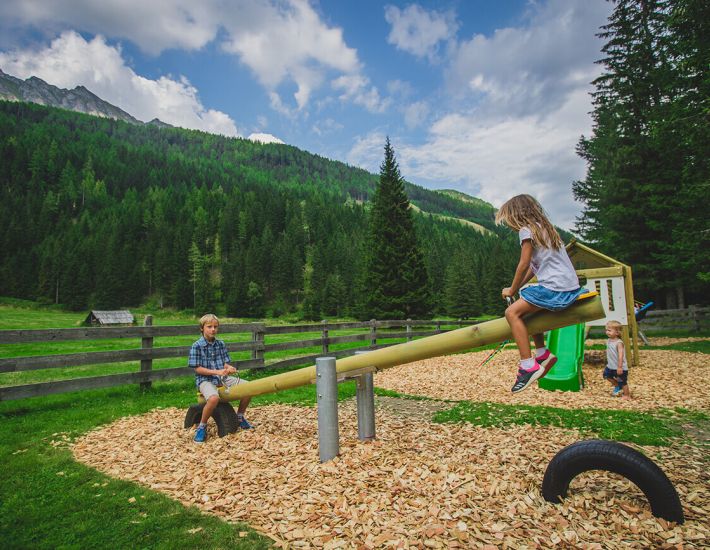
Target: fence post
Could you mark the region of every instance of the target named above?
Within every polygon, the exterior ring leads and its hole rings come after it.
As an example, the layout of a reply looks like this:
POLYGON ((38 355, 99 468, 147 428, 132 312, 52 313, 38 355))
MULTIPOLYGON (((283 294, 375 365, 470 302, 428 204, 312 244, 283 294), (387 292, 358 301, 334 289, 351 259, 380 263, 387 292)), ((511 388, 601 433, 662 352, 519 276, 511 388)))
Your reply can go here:
MULTIPOLYGON (((141 359, 140 364, 140 372, 148 372, 152 370, 152 359, 141 359)), ((141 346, 142 350, 150 350, 153 346, 153 336, 148 337, 143 337, 141 340, 141 346)), ((152 382, 149 380, 140 382, 140 390, 149 390, 152 386, 152 382)), ((152 326, 153 319, 152 315, 146 315, 143 324, 147 328, 152 326)))
POLYGON ((316 361, 316 381, 318 424, 319 456, 321 462, 327 462, 339 454, 338 401, 338 392, 336 366, 336 359, 332 357, 318 357, 316 361))
POLYGON ((376 346, 377 342, 377 323, 376 319, 371 319, 370 322, 370 347, 373 348, 376 346))
MULTIPOLYGON (((259 344, 263 347, 265 332, 264 324, 260 322, 252 332, 252 342, 259 344)), ((264 361, 264 353, 263 349, 252 349, 252 359, 256 360, 260 360, 263 367, 264 361)))
POLYGON ((700 329, 700 322, 698 313, 696 305, 691 305, 687 308, 689 309, 689 313, 691 325, 691 330, 694 332, 698 332, 700 329))
POLYGON ((322 330, 322 353, 326 356, 329 352, 329 344, 328 339, 329 335, 328 324, 327 320, 322 320, 321 323, 323 327, 322 330))
POLYGON ((441 332, 441 321, 436 321, 436 332, 439 333, 441 332))
POLYGON ((407 318, 406 331, 407 335, 406 339, 408 342, 412 340, 412 336, 411 335, 412 331, 412 327, 409 323, 411 320, 411 318, 407 318))

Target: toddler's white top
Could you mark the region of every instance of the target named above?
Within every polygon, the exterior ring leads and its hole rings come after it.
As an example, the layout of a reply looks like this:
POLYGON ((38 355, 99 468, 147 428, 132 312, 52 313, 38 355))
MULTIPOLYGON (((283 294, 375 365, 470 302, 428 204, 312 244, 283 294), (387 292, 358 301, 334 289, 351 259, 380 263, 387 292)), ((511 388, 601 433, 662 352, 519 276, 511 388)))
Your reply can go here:
MULTIPOLYGON (((607 367, 611 369, 618 369, 619 361, 618 344, 621 340, 617 338, 613 339, 607 339, 607 367)), ((626 353, 624 353, 622 367, 622 371, 627 371, 628 367, 626 357, 626 353)))
MULTIPOLYGON (((559 292, 573 291, 579 289, 579 280, 564 245, 557 249, 547 248, 533 241, 533 252, 531 262, 532 271, 536 276, 539 284, 547 289, 559 292)), ((524 227, 519 230, 520 245, 527 239, 533 240, 532 233, 528 227, 524 227)))

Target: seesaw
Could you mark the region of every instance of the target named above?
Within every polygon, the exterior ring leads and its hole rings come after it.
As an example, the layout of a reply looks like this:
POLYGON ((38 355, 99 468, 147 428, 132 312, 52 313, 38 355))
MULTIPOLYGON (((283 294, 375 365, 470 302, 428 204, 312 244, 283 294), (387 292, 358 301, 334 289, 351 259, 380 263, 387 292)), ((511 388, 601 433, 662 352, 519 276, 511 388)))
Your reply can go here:
MULTIPOLYGON (((400 344, 337 360, 336 371, 338 375, 352 375, 362 372, 375 372, 403 364, 475 348, 512 338, 510 327, 505 318, 499 318, 471 326, 400 344)), ((582 294, 575 303, 567 309, 559 312, 542 311, 528 317, 525 321, 530 334, 546 332, 554 329, 598 319, 605 315, 600 298, 596 292, 582 294)), ((219 388, 220 398, 223 402, 280 391, 313 383, 316 378, 316 366, 304 368, 233 386, 229 389, 219 388)))
MULTIPOLYGON (((362 421, 372 423, 361 430, 370 434, 362 440, 374 438, 374 400, 372 385, 372 375, 380 370, 425 359, 475 348, 513 338, 507 319, 503 317, 474 325, 416 340, 358 354, 338 360, 331 358, 319 358, 315 365, 232 386, 219 388, 220 401, 213 413, 219 436, 222 437, 237 430, 237 412, 227 403, 234 400, 266 394, 316 383, 320 410, 322 402, 327 402, 328 431, 337 430, 337 395, 337 380, 359 378, 359 386, 367 386, 367 394, 358 392, 358 411, 364 414, 358 416, 359 432, 362 421), (318 384, 323 385, 323 392, 318 384)), ((605 315, 599 295, 595 292, 588 292, 580 296, 571 307, 559 312, 541 311, 524 318, 529 334, 540 333, 601 318, 605 315)), ((201 416, 205 400, 198 392, 198 403, 188 409, 184 423, 185 429, 195 425, 201 416)), ((330 450, 321 454, 322 462, 337 455, 337 436, 330 450)))
MULTIPOLYGON (((372 374, 384 369, 416 361, 480 347, 513 338, 507 320, 503 317, 444 333, 351 356, 336 361, 333 376, 340 379, 361 377, 371 387, 372 374)), ((222 437, 237 430, 236 411, 227 403, 234 400, 271 393, 314 383, 318 380, 316 365, 233 386, 219 388, 220 402, 212 414, 218 429, 218 435, 222 437)), ((541 311, 527 317, 525 322, 531 335, 604 317, 605 313, 598 292, 588 292, 580 296, 574 304, 565 310, 559 312, 541 311)), ((186 429, 199 422, 205 399, 198 393, 198 403, 188 409, 184 423, 186 429)), ((374 427, 365 429, 374 437, 374 427)), ((367 408, 372 409, 374 405, 367 402, 367 408)))

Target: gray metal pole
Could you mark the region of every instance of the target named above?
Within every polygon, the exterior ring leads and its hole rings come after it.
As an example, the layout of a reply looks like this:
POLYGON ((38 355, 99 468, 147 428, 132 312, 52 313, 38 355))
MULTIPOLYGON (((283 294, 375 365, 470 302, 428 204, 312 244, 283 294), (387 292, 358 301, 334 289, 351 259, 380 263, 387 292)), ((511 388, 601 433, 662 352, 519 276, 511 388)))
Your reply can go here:
POLYGON ((336 359, 332 357, 321 357, 316 359, 316 378, 318 421, 319 453, 321 463, 329 461, 339 454, 338 405, 337 401, 338 393, 336 367, 336 359))
MULTIPOLYGON (((375 439, 375 418, 374 395, 374 377, 373 373, 366 373, 357 377, 356 396, 358 424, 358 438, 362 441, 369 441, 375 439)), ((365 351, 359 351, 356 354, 368 353, 365 351)))

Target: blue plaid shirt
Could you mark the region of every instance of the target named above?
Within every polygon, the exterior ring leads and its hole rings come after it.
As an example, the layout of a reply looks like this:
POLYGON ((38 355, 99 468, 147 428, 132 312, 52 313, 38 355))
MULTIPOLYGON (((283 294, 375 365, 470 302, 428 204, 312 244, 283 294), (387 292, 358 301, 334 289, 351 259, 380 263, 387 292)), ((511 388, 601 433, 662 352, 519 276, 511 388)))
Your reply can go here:
MULTIPOLYGON (((225 362, 231 364, 231 359, 225 344, 222 340, 216 339, 210 344, 203 336, 192 345, 188 359, 188 366, 195 369, 199 366, 212 370, 223 370, 225 362)), ((196 385, 198 389, 201 382, 208 381, 218 386, 223 385, 219 375, 209 376, 201 375, 196 373, 196 385)))

